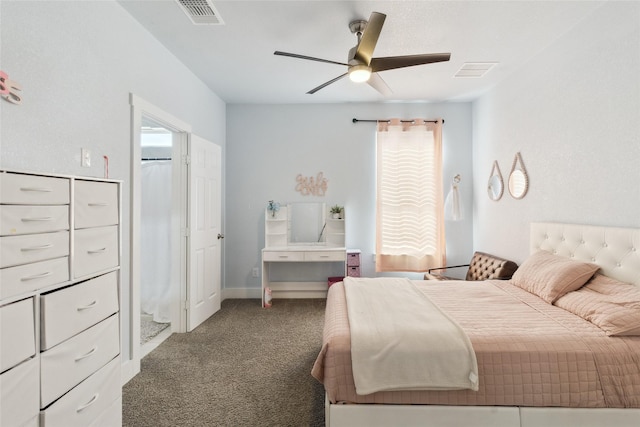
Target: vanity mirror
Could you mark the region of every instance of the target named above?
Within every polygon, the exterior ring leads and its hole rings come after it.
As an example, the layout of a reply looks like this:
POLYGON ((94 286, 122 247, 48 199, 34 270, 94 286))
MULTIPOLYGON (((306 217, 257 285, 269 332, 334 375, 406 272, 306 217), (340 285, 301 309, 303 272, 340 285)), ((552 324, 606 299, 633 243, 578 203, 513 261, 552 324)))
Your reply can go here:
POLYGON ((289 243, 292 244, 312 245, 322 243, 325 241, 323 233, 323 229, 325 222, 325 203, 302 203, 293 203, 288 205, 290 208, 290 234, 289 243))
POLYGON ((511 196, 517 199, 522 199, 526 194, 528 190, 528 176, 521 157, 520 153, 518 152, 515 157, 509 177, 508 185, 511 196))
POLYGON ((265 211, 265 247, 320 246, 343 247, 345 240, 345 224, 344 217, 335 219, 331 216, 325 203, 315 202, 300 202, 296 203, 283 204, 275 213, 267 207, 265 211))
POLYGON ((499 167, 497 161, 494 161, 493 166, 491 171, 487 189, 489 198, 494 201, 498 201, 502 197, 504 189, 504 184, 502 175, 499 167))

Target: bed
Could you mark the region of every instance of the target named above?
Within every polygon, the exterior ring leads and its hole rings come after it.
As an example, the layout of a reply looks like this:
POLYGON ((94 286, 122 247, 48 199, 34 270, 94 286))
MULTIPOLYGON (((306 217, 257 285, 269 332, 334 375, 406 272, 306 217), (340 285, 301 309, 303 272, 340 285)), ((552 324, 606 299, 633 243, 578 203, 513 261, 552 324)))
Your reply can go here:
POLYGON ((328 295, 323 344, 311 374, 325 385, 326 425, 332 427, 410 425, 437 426, 449 425, 498 426, 640 426, 640 330, 629 330, 624 317, 624 328, 610 319, 594 318, 582 298, 600 298, 599 291, 617 289, 617 281, 635 285, 619 288, 640 291, 640 238, 640 229, 634 229, 551 223, 532 223, 530 234, 530 257, 511 281, 466 282, 462 281, 427 282, 414 280, 413 285, 451 317, 466 331, 475 351, 479 380, 478 390, 399 390, 357 394, 351 361, 351 340, 344 285, 340 283, 332 286, 328 295), (561 264, 576 261, 583 264, 570 279, 562 279, 562 293, 544 284, 558 280, 554 272, 544 276, 548 255, 561 264))

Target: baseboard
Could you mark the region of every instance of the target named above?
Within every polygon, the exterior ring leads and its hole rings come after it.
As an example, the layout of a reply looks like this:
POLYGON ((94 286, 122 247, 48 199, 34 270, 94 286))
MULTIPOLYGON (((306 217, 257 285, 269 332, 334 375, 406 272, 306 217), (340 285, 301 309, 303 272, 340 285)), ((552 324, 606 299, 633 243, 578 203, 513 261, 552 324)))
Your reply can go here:
POLYGON ((261 299, 262 297, 260 288, 223 288, 222 291, 222 300, 229 299, 261 299))

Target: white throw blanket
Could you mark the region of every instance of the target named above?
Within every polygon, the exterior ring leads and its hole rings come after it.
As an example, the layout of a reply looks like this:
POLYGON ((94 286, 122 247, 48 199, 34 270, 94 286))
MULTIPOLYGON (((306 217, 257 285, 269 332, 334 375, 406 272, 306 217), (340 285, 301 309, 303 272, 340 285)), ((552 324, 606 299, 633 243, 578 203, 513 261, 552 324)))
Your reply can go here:
POLYGON ((444 313, 407 278, 359 278, 346 277, 344 283, 351 334, 352 369, 357 393, 363 395, 386 390, 440 390, 467 389, 478 390, 478 371, 476 357, 469 339, 461 327, 444 313))

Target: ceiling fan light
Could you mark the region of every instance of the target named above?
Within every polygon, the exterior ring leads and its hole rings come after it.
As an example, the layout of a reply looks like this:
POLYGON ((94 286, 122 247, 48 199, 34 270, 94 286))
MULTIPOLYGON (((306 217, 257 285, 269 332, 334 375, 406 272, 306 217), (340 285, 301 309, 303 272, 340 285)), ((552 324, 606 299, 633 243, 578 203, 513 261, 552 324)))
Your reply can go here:
POLYGON ((365 65, 353 65, 349 70, 349 77, 351 81, 356 82, 364 82, 368 81, 371 75, 371 68, 365 65))

